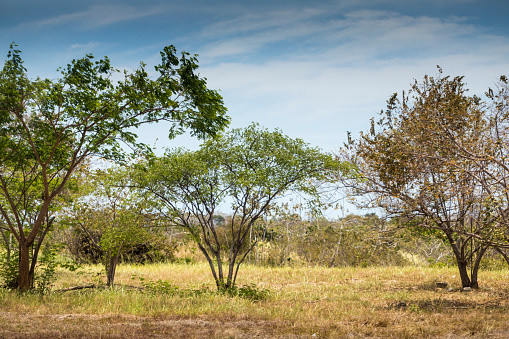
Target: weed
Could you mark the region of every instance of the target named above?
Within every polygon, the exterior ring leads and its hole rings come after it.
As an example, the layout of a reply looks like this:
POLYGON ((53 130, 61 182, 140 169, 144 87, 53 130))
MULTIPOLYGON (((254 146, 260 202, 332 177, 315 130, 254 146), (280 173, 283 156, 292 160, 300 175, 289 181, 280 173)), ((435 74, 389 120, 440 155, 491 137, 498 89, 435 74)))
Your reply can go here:
MULTIPOLYGON (((146 293, 155 294, 174 296, 176 295, 184 297, 197 296, 207 293, 214 293, 206 286, 196 289, 182 289, 168 281, 159 279, 155 281, 146 279, 143 277, 134 275, 130 278, 133 280, 137 278, 146 293)), ((271 293, 268 289, 263 288, 259 288, 253 283, 248 285, 244 285, 240 287, 234 286, 227 289, 217 291, 217 293, 227 295, 231 297, 236 297, 253 301, 260 301, 268 299, 271 293)))
POLYGON ((223 291, 227 294, 233 297, 237 297, 254 301, 260 301, 268 299, 272 293, 267 289, 263 288, 259 288, 253 283, 248 285, 244 285, 240 287, 234 286, 223 291))
POLYGON ((172 262, 179 264, 187 264, 191 265, 192 264, 196 264, 196 260, 194 258, 188 257, 187 256, 183 258, 177 258, 172 262))
POLYGON ((132 275, 131 279, 138 279, 142 287, 144 292, 154 295, 164 295, 185 297, 196 296, 211 292, 207 287, 203 286, 197 289, 182 289, 175 285, 172 285, 169 281, 160 279, 155 281, 146 279, 141 276, 132 275))
POLYGON ((414 312, 419 313, 421 310, 420 306, 418 305, 420 304, 413 303, 411 304, 410 304, 408 309, 412 312, 414 312))
POLYGON ((140 277, 140 281, 146 292, 153 294, 159 294, 168 295, 172 296, 179 293, 180 291, 179 287, 173 285, 169 282, 164 280, 150 281, 152 280, 146 280, 142 277, 140 277))

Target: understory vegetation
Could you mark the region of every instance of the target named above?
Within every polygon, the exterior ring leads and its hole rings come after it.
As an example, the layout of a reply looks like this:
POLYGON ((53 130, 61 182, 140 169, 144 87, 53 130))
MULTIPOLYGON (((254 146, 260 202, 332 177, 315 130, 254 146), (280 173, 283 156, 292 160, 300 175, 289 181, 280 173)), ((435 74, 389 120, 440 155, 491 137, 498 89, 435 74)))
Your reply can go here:
MULTIPOLYGON (((247 245, 241 253, 246 255, 245 264, 253 267, 278 268, 309 268, 313 267, 334 268, 349 267, 353 268, 380 267, 396 270, 400 267, 440 268, 444 267, 455 268, 455 261, 446 241, 439 233, 415 227, 401 226, 403 221, 395 219, 389 221, 382 219, 375 214, 368 214, 364 216, 352 215, 330 221, 324 218, 319 218, 312 220, 302 220, 298 214, 291 214, 284 217, 261 220, 255 224, 249 236, 250 242, 255 244, 247 254, 247 245)), ((66 277, 83 274, 83 267, 104 267, 108 260, 108 254, 98 246, 92 246, 89 238, 82 233, 79 228, 62 228, 54 231, 42 250, 35 278, 35 291, 40 294, 56 289, 55 281, 59 279, 57 271, 67 271, 66 277)), ((125 265, 156 265, 173 264, 190 265, 207 263, 195 242, 187 233, 171 227, 167 229, 155 229, 153 236, 144 238, 144 243, 126 247, 117 260, 120 268, 125 265)), ((0 272, 0 281, 4 288, 11 288, 16 280, 18 251, 11 248, 9 254, 4 248, 0 254, 2 268, 0 272)), ((133 275, 145 290, 160 291, 168 294, 189 293, 164 281, 153 281, 133 275)), ((502 255, 493 248, 485 253, 480 269, 494 270, 506 268, 507 264, 502 255)), ((227 215, 216 215, 218 238, 223 239, 226 249, 228 238, 227 215)), ((96 288, 107 284, 108 271, 103 269, 94 275, 96 288)), ((255 281, 241 287, 236 284, 223 292, 233 294, 252 288, 256 291, 255 281)), ((101 242, 102 233, 95 233, 97 243, 101 242)))

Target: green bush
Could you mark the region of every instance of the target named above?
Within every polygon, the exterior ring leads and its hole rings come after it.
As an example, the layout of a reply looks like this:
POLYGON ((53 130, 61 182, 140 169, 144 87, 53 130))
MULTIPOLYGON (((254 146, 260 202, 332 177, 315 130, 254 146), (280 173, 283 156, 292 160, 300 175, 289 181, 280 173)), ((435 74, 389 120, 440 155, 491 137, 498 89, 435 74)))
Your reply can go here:
POLYGON ((2 287, 10 289, 13 289, 17 287, 18 274, 19 264, 19 251, 11 251, 9 260, 7 257, 7 253, 2 253, 0 256, 0 278, 2 282, 2 287))
POLYGON ((268 299, 272 293, 267 289, 263 288, 259 288, 253 283, 248 285, 244 285, 240 287, 234 286, 224 291, 228 294, 233 297, 238 297, 243 299, 247 299, 253 301, 262 301, 268 299))

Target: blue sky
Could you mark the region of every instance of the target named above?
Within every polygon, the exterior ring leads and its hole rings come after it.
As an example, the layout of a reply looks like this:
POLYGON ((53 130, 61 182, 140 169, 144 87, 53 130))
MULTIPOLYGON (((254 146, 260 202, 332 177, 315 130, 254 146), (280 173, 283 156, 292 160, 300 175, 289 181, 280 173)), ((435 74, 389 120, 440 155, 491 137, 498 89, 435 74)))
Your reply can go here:
MULTIPOLYGON (((385 106, 385 101, 391 94, 408 88, 413 79, 420 79, 426 74, 435 75, 439 64, 449 75, 464 75, 471 92, 481 94, 503 74, 509 74, 509 26, 506 16, 509 12, 509 1, 437 0, 404 0, 288 1, 284 0, 238 1, 68 1, 2 0, 0 4, 0 55, 5 56, 12 40, 19 45, 30 75, 54 78, 58 76, 56 69, 73 59, 92 53, 99 58, 107 54, 116 68, 133 69, 143 60, 151 66, 157 64, 160 50, 166 45, 173 44, 177 49, 199 54, 200 73, 208 79, 209 87, 220 90, 231 117, 233 127, 244 127, 254 120, 267 128, 279 128, 292 137, 298 137, 327 151, 333 151, 345 141, 347 130, 356 133, 369 127, 369 119, 385 106)), ((139 131, 143 141, 153 143, 158 136, 158 147, 183 145, 193 148, 199 144, 186 136, 171 142, 165 140, 164 127, 152 126, 139 131)))

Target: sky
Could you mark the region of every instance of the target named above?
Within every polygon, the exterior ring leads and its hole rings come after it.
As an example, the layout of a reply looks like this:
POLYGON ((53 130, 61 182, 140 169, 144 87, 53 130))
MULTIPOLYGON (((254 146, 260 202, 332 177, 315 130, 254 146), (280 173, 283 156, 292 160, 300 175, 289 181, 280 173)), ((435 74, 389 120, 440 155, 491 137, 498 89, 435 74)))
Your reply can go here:
MULTIPOLYGON (((233 1, 177 0, 173 1, 57 0, 0 0, 0 54, 5 60, 11 41, 18 43, 30 77, 58 78, 57 68, 89 53, 97 57, 108 56, 116 69, 135 69, 142 60, 152 68, 160 61, 159 51, 169 44, 198 56, 200 74, 208 79, 208 87, 219 91, 223 97, 233 128, 244 127, 255 121, 269 129, 279 128, 292 138, 299 138, 328 152, 334 152, 346 141, 348 130, 355 137, 360 131, 369 129, 370 118, 386 107, 386 101, 393 93, 408 89, 413 81, 422 79, 425 74, 437 75, 437 65, 442 66, 445 75, 463 75, 471 93, 481 95, 504 74, 509 76, 509 0, 279 0, 233 1)), ((166 140, 165 127, 152 125, 139 130, 141 140, 156 146, 159 152, 166 147, 182 146, 193 149, 200 143, 186 135, 171 141, 166 140)))

